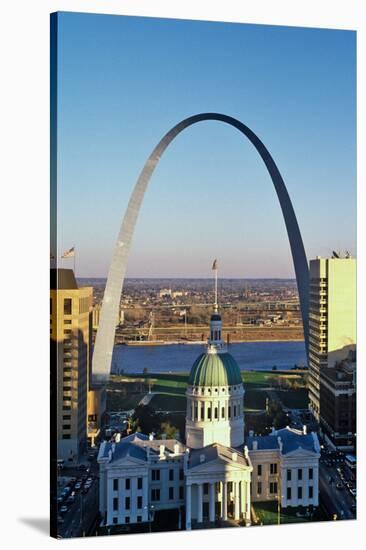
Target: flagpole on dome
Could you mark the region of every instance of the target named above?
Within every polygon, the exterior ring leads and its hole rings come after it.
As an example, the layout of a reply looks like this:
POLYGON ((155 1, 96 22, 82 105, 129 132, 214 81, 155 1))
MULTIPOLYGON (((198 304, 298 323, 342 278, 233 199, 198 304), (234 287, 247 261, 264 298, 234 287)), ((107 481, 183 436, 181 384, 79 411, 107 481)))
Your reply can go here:
POLYGON ((217 312, 218 310, 218 299, 217 290, 218 272, 218 268, 217 259, 215 259, 212 266, 212 269, 215 273, 215 294, 214 311, 217 312))

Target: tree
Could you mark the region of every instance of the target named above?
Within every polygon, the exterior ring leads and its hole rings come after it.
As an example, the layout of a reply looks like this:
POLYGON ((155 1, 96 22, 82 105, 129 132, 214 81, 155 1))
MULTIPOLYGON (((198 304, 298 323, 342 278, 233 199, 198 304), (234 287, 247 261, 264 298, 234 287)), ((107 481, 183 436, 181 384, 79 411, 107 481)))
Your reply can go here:
POLYGON ((132 419, 133 421, 134 428, 136 432, 139 427, 140 431, 146 434, 153 432, 157 432, 159 430, 161 419, 161 415, 156 412, 151 406, 147 405, 138 405, 135 409, 132 419))
POLYGON ((172 425, 169 421, 167 422, 162 422, 160 429, 161 430, 161 434, 165 434, 167 438, 168 439, 172 439, 176 438, 176 435, 179 430, 176 426, 172 425))

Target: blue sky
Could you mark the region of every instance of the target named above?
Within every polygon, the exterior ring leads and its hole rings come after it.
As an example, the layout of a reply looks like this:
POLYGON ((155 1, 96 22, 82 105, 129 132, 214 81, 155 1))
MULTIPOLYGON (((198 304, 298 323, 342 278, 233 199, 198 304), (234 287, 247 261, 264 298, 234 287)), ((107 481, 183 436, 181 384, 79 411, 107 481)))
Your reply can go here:
MULTIPOLYGON (((348 249, 356 253, 356 205, 355 76, 356 34, 351 31, 311 29, 67 13, 59 15, 58 118, 58 218, 60 252, 76 244, 77 276, 106 276, 120 224, 129 196, 146 159, 160 138, 181 119, 200 112, 216 111, 236 117, 254 130, 270 151, 286 183, 298 220, 308 258, 329 255, 333 249, 348 249)), ((294 277, 294 271, 284 223, 272 183, 261 160, 251 144, 238 132, 222 123, 210 121, 198 124, 184 131, 169 147, 154 173, 138 221, 129 261, 128 276, 209 277, 213 258, 219 257, 221 275, 228 277, 294 277)))

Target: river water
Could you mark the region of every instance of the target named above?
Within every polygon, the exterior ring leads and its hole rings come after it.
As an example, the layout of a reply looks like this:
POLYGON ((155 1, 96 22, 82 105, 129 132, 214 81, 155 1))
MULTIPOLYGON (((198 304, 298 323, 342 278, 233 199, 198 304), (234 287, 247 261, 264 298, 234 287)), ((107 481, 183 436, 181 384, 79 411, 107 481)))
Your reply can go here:
MULTIPOLYGON (((169 345, 143 346, 115 346, 112 361, 112 372, 117 373, 122 371, 126 373, 142 373, 145 368, 151 373, 188 372, 198 355, 206 350, 206 346, 198 344, 191 345, 183 344, 173 344, 169 345)), ((304 342, 245 342, 229 344, 228 350, 236 360, 241 370, 271 370, 274 365, 279 370, 288 370, 295 365, 300 366, 306 365, 306 355, 304 342)))

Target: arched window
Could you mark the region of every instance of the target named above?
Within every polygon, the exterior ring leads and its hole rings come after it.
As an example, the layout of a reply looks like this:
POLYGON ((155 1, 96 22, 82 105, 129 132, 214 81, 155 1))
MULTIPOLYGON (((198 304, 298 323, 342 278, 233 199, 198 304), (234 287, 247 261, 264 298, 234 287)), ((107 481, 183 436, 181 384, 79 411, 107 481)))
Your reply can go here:
POLYGON ((214 416, 215 419, 218 419, 218 409, 216 406, 214 410, 215 411, 214 416))
POLYGON ((224 419, 225 417, 225 407, 222 407, 221 412, 221 418, 224 419))
POLYGON ((208 407, 207 412, 207 419, 210 420, 211 420, 211 407, 208 407))
POLYGON ((229 406, 228 409, 228 417, 230 420, 231 416, 231 406, 229 406))

